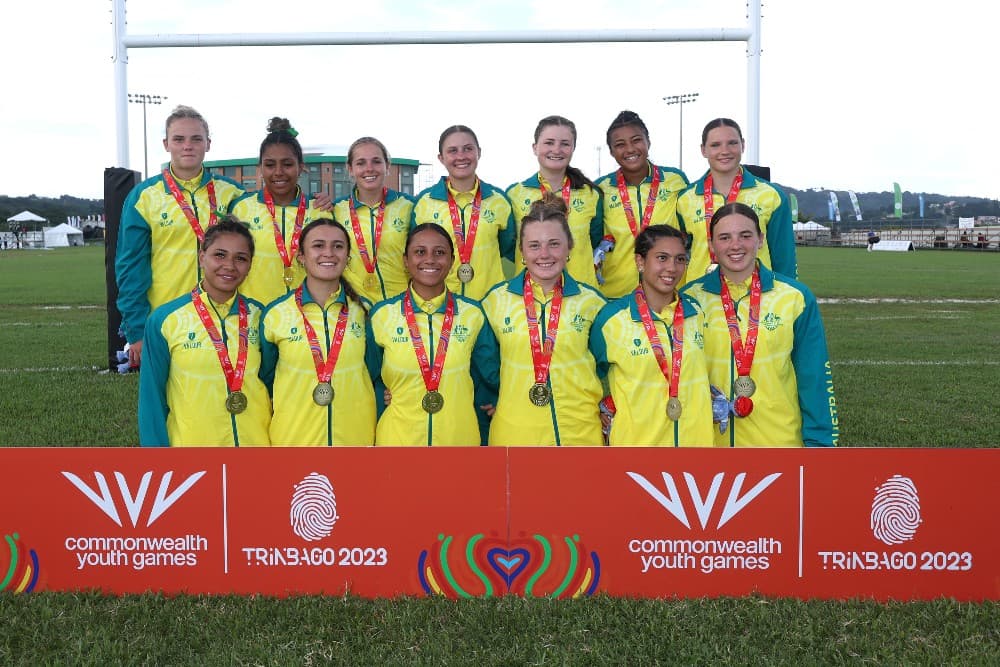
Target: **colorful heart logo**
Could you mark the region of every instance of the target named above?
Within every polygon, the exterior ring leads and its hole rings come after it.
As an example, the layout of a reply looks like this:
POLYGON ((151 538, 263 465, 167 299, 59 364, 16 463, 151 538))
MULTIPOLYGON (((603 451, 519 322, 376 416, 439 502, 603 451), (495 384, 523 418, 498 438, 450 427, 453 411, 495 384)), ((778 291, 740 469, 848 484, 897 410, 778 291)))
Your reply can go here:
POLYGON ((521 548, 509 550, 501 548, 493 548, 487 552, 487 559, 491 567, 504 579, 509 587, 512 582, 528 565, 530 558, 528 550, 521 548))

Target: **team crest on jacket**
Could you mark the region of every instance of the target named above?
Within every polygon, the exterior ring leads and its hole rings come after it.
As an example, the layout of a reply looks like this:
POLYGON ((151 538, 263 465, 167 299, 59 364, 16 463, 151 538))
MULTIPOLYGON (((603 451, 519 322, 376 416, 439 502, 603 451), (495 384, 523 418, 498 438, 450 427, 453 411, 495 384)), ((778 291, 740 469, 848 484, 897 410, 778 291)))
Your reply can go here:
POLYGON ((579 197, 572 198, 571 205, 572 209, 577 212, 581 212, 584 210, 586 203, 583 199, 579 197))
POLYGON ((470 333, 470 329, 464 325, 460 324, 455 326, 452 332, 454 336, 458 341, 463 343, 467 341, 470 333))
POLYGON ((491 208, 487 208, 482 211, 482 216, 485 221, 490 224, 494 224, 496 220, 496 214, 491 208))
POLYGON ((252 220, 249 225, 253 230, 257 231, 262 230, 263 226, 260 221, 260 216, 255 216, 252 220))
POLYGON ((363 327, 357 322, 350 322, 349 329, 351 333, 355 338, 361 338, 364 334, 363 327))
POLYGON ((572 328, 578 332, 583 332, 588 323, 587 319, 579 314, 575 314, 571 320, 571 324, 572 328))
POLYGON ((766 329, 769 331, 774 331, 783 323, 780 317, 772 312, 769 312, 761 321, 766 329))
POLYGON ((406 228, 406 224, 403 220, 398 217, 395 217, 392 222, 391 225, 395 231, 399 232, 403 232, 406 228))
POLYGON ((705 344, 703 332, 695 330, 693 338, 695 344, 698 348, 703 350, 705 344))

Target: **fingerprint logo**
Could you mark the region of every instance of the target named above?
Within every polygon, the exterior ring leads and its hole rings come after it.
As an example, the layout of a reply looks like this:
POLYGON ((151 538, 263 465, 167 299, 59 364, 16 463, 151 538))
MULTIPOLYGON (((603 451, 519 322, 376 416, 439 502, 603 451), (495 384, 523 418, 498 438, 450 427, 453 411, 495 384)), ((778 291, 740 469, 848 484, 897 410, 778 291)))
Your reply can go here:
POLYGON ((290 519, 293 533, 307 541, 317 541, 329 536, 335 523, 340 517, 337 513, 336 500, 331 483, 325 475, 312 472, 299 483, 295 485, 290 508, 290 519))
POLYGON ((871 528, 875 537, 887 545, 899 544, 912 540, 921 521, 919 497, 915 486, 911 479, 898 475, 894 475, 876 488, 875 495, 872 505, 871 520, 871 528))
POLYGON ((16 593, 30 592, 34 590, 38 581, 39 569, 39 560, 36 551, 24 546, 18 533, 4 534, 1 544, 5 542, 7 546, 6 556, 0 548, 0 591, 8 591, 16 593))

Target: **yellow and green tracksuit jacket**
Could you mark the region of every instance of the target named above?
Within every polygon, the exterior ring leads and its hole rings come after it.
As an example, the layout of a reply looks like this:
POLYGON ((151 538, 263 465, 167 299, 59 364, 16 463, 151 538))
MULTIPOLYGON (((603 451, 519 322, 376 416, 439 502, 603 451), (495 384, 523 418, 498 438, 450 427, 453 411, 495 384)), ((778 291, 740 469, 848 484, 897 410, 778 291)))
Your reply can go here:
MULTIPOLYGON (((248 400, 246 411, 231 415, 224 406, 229 391, 217 352, 194 307, 189 293, 158 307, 150 316, 144 332, 139 387, 138 419, 140 444, 144 446, 268 446, 271 405, 266 387, 258 376, 261 361, 260 346, 260 320, 263 306, 258 302, 245 298, 248 310, 248 349, 242 389, 248 400)), ((239 343, 237 298, 244 299, 240 295, 223 304, 214 304, 204 292, 202 296, 210 315, 229 352, 230 358, 235 369, 239 343)))
MULTIPOLYGON (((186 217, 171 193, 162 175, 158 174, 137 185, 129 194, 124 203, 117 244, 115 267, 118 290, 117 306, 122 316, 122 326, 126 339, 131 343, 141 340, 146 320, 152 310, 192 289, 201 280, 198 262, 199 242, 186 217)), ((206 186, 213 179, 219 216, 224 215, 232 202, 245 193, 240 186, 228 178, 210 175, 204 169, 201 176, 191 181, 177 181, 184 198, 189 202, 203 229, 208 227, 211 214, 206 186)))
MULTIPOLYGON (((586 185, 583 188, 571 189, 568 221, 574 244, 567 263, 567 271, 578 281, 591 285, 597 285, 593 262, 593 250, 602 239, 604 232, 602 195, 600 190, 586 185)), ((521 222, 531 207, 532 203, 541 199, 543 194, 540 181, 540 177, 537 173, 523 182, 512 184, 505 193, 512 204, 518 239, 521 222)), ((520 266, 521 260, 520 247, 517 247, 514 259, 515 266, 520 266)), ((561 196, 562 191, 560 183, 548 188, 561 196)))
MULTIPOLYGON (((596 184, 602 190, 605 234, 614 237, 615 248, 605 256, 602 273, 605 283, 599 287, 607 298, 617 298, 632 292, 638 284, 638 272, 634 260, 635 238, 628 223, 619 192, 617 170, 600 178, 596 184)), ((641 225, 652 181, 652 170, 656 169, 660 175, 660 183, 652 216, 649 224, 669 224, 677 194, 689 184, 684 172, 674 168, 657 166, 650 164, 650 175, 637 186, 626 186, 637 226, 641 225)))
MULTIPOLYGON (((298 205, 298 195, 293 204, 286 206, 275 205, 275 219, 281 232, 286 252, 291 253, 293 277, 290 287, 286 287, 284 280, 284 264, 277 248, 271 216, 264 202, 263 190, 243 195, 233 203, 230 213, 241 221, 247 223, 254 239, 255 250, 251 269, 240 289, 243 294, 262 303, 267 304, 297 288, 305 277, 305 271, 291 251, 298 205)), ((332 217, 330 212, 317 210, 313 198, 309 196, 303 224, 303 228, 313 220, 323 218, 328 219, 332 217)))
MULTIPOLYGON (((746 418, 731 417, 725 434, 715 433, 716 444, 722 446, 814 447, 836 445, 839 437, 838 415, 824 329, 816 299, 805 285, 769 270, 758 262, 762 289, 757 346, 750 373, 756 385, 751 414, 746 418)), ((736 399, 732 385, 738 374, 720 294, 721 270, 716 270, 686 285, 681 292, 695 301, 704 315, 705 354, 711 383, 722 391, 730 401, 736 399)), ((727 283, 734 301, 742 338, 745 342, 748 320, 750 279, 741 284, 727 283)))
POLYGON ((368 363, 374 363, 367 351, 364 309, 360 303, 346 297, 343 288, 325 304, 316 303, 308 291, 308 277, 302 299, 304 311, 316 333, 325 362, 341 309, 348 308, 348 319, 341 349, 331 380, 335 398, 330 405, 320 406, 313 401, 312 394, 318 381, 311 349, 293 291, 269 305, 262 316, 261 335, 262 358, 260 375, 271 394, 273 410, 269 433, 272 446, 323 446, 346 445, 369 446, 374 443, 376 416, 376 401, 368 363))
MULTIPOLYGON (((792 225, 790 201, 782 189, 742 168, 743 182, 736 200, 749 206, 757 213, 764 238, 764 243, 758 254, 761 264, 780 274, 796 280, 797 272, 795 241, 792 225)), ((673 213, 668 223, 689 234, 690 259, 686 276, 688 282, 702 277, 711 265, 704 212, 704 188, 707 173, 686 188, 678 195, 673 213)), ((713 196, 715 211, 725 205, 725 195, 715 192, 713 196)))
MULTIPOLYGON (((502 362, 500 369, 500 393, 490 430, 489 444, 503 446, 530 445, 603 445, 598 404, 602 397, 602 389, 588 345, 591 328, 598 313, 607 301, 591 286, 577 282, 567 272, 563 273, 563 300, 548 381, 553 397, 547 406, 538 407, 529 400, 529 390, 536 382, 524 304, 524 270, 518 276, 495 286, 484 298, 482 304, 499 345, 502 362)), ((541 340, 547 327, 552 295, 544 295, 538 284, 532 284, 541 340)))
MULTIPOLYGON (((482 201, 477 233, 471 255, 474 277, 470 283, 461 283, 456 274, 460 265, 459 250, 456 242, 455 261, 447 279, 448 290, 478 301, 491 287, 504 279, 501 257, 512 260, 516 241, 516 230, 509 202, 502 191, 489 184, 479 181, 478 185, 482 190, 482 201)), ((410 226, 430 222, 442 226, 454 240, 454 232, 448 204, 448 187, 447 178, 443 177, 438 183, 420 193, 414 206, 410 226)), ((473 193, 453 193, 462 219, 462 231, 466 232, 471 221, 473 193)))
MULTIPOLYGON (((455 294, 454 319, 439 388, 444 400, 443 408, 435 414, 426 413, 420 405, 427 390, 412 344, 403 306, 403 294, 372 306, 369 316, 369 342, 375 353, 374 371, 380 372, 382 384, 391 392, 391 402, 379 418, 375 438, 375 445, 406 446, 479 446, 482 440, 478 414, 481 401, 488 401, 498 382, 499 364, 496 343, 479 303, 455 294)), ((445 293, 427 303, 411 291, 417 323, 429 362, 433 368, 446 307, 445 293)))
MULTIPOLYGON (((590 348, 596 360, 598 376, 607 380, 617 410, 609 435, 609 445, 680 446, 713 446, 713 421, 708 374, 705 361, 702 315, 690 299, 682 297, 684 316, 681 369, 678 390, 683 412, 676 423, 667 416, 668 384, 661 371, 647 336, 633 292, 606 305, 599 314, 590 334, 590 348)), ((661 313, 651 313, 664 353, 669 361, 673 342, 675 301, 661 313)))
POLYGON ((408 286, 408 277, 404 269, 403 256, 414 203, 412 196, 393 190, 388 190, 386 200, 380 244, 375 255, 374 242, 378 208, 371 209, 352 194, 341 198, 334 202, 333 217, 349 231, 351 246, 351 260, 343 275, 359 295, 370 302, 374 303, 401 294, 408 286), (362 258, 359 253, 351 222, 349 202, 353 197, 359 224, 370 259, 376 258, 375 275, 378 282, 372 287, 366 287, 365 282, 368 275, 362 258))

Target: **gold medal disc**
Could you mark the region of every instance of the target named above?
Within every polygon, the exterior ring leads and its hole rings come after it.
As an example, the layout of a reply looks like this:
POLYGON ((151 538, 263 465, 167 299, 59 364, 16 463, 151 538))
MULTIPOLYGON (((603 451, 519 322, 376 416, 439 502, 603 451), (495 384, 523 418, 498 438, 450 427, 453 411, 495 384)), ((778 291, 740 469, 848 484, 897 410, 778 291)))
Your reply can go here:
POLYGON ((248 405, 248 401, 246 395, 242 392, 237 390, 228 394, 225 403, 226 410, 232 414, 239 414, 245 411, 248 405))
POLYGON ((529 390, 529 399, 535 406, 543 407, 549 404, 551 400, 551 390, 546 384, 540 383, 534 383, 529 390))
POLYGON ((678 421, 682 412, 682 405, 678 398, 674 397, 670 397, 667 402, 666 407, 666 412, 669 418, 673 421, 678 421))
POLYGON ((441 393, 437 391, 428 391, 422 399, 421 404, 423 409, 430 414, 434 414, 440 411, 443 407, 444 403, 444 399, 441 393))
POLYGON ((376 288, 378 283, 377 276, 373 273, 368 273, 365 278, 363 283, 365 290, 370 292, 376 288))
POLYGON ((457 271, 458 278, 463 283, 468 283, 472 281, 475 275, 473 267, 468 263, 462 263, 457 271))
POLYGON ((755 393, 756 387, 755 383, 750 376, 746 375, 738 376, 734 383, 734 390, 736 395, 739 396, 751 397, 755 393))
POLYGON ((331 404, 334 397, 334 390, 330 382, 319 382, 314 389, 312 395, 314 402, 319 406, 327 406, 331 404))
POLYGON ((294 271, 292 267, 284 267, 283 277, 286 289, 291 289, 294 281, 294 271))

